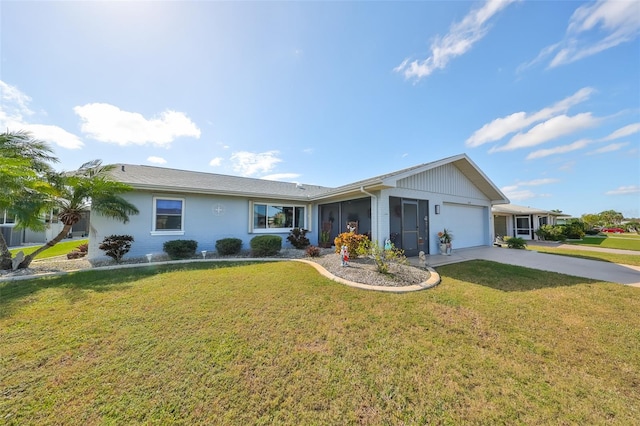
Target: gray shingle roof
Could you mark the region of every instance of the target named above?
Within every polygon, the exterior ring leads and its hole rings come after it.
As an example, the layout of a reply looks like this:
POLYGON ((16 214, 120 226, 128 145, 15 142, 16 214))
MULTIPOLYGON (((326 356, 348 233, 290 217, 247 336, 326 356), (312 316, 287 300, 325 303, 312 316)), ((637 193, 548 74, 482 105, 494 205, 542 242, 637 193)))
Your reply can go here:
POLYGON ((302 200, 307 199, 332 189, 315 185, 301 185, 292 183, 208 173, 140 165, 116 164, 111 173, 116 180, 130 185, 136 189, 142 189, 162 191, 170 191, 194 193, 265 197, 302 200))
POLYGON ((432 162, 425 163, 334 188, 315 185, 300 184, 234 176, 139 165, 117 164, 112 173, 115 179, 128 184, 137 189, 176 192, 245 196, 294 200, 300 201, 326 199, 340 195, 359 192, 363 189, 395 186, 395 181, 409 175, 450 163, 455 164, 490 200, 504 203, 509 201, 500 191, 464 153, 432 162))

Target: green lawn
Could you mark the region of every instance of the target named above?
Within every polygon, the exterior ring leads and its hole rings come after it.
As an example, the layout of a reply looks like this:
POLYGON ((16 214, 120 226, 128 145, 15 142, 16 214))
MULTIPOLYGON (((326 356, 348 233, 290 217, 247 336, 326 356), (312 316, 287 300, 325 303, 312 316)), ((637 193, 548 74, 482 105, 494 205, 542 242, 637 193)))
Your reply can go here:
POLYGON ((527 249, 540 252, 559 255, 582 258, 592 260, 596 260, 635 266, 640 266, 640 253, 631 255, 627 254, 609 253, 592 251, 588 251, 577 249, 569 249, 536 245, 529 245, 527 249))
POLYGON ((565 242, 563 248, 554 246, 529 245, 527 248, 534 251, 580 258, 618 263, 635 266, 640 266, 640 236, 633 234, 624 234, 606 237, 595 237, 585 236, 582 241, 577 241, 573 240, 565 242), (620 249, 638 251, 638 254, 628 254, 610 253, 595 251, 587 251, 576 248, 564 248, 568 245, 620 249))
POLYGON ((0 284, 0 384, 0 419, 7 424, 292 424, 618 424, 635 424, 640 410, 640 289, 484 261, 473 261, 438 268, 443 282, 434 289, 400 295, 358 290, 324 279, 310 266, 295 262, 262 263, 213 269, 213 263, 174 267, 154 265, 111 272, 89 271, 62 276, 0 284))
POLYGON ((586 236, 580 241, 573 240, 567 241, 567 244, 583 245, 597 247, 629 250, 640 251, 640 235, 634 234, 614 234, 612 235, 608 235, 604 237, 600 236, 586 236))
MULTIPOLYGON (((81 239, 77 240, 63 241, 44 251, 37 256, 36 255, 36 259, 41 259, 58 256, 65 255, 72 251, 77 247, 82 244, 88 244, 88 239, 81 239)), ((11 249, 10 251, 14 256, 18 251, 23 251, 25 255, 32 253, 43 245, 36 245, 34 246, 27 246, 19 248, 11 249)))

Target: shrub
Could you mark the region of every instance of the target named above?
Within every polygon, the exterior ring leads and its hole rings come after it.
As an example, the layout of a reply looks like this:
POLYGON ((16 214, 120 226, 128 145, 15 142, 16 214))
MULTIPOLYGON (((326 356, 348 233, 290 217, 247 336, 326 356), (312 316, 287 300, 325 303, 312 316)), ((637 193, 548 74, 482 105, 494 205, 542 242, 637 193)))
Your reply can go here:
POLYGON ((242 245, 242 240, 237 238, 226 238, 217 240, 215 246, 218 254, 223 255, 236 255, 240 253, 242 245))
POLYGON ((365 242, 363 241, 356 251, 358 255, 371 257, 374 261, 378 272, 385 274, 389 273, 389 267, 391 263, 406 264, 407 260, 404 255, 404 251, 396 248, 392 243, 391 247, 386 249, 382 247, 376 242, 365 242))
POLYGON ((251 250, 253 256, 258 257, 263 257, 274 256, 281 250, 282 246, 282 239, 280 236, 270 235, 262 235, 254 237, 250 242, 251 250))
POLYGON ((523 249, 525 248, 527 244, 526 243, 524 239, 519 237, 511 237, 506 240, 506 241, 508 248, 523 249))
POLYGON ((563 227, 558 225, 543 225, 535 232, 538 237, 542 240, 553 241, 565 241, 566 237, 563 231, 563 227))
POLYGON ((74 250, 67 254, 67 259, 76 259, 84 257, 88 254, 88 244, 84 243, 86 244, 81 244, 77 246, 74 250))
POLYGON ((194 240, 171 240, 173 241, 168 241, 163 244, 163 250, 168 254, 171 259, 187 259, 195 256, 195 252, 197 248, 197 242, 194 240))
POLYGON ((99 249, 104 250, 106 255, 114 259, 119 264, 121 260, 126 253, 128 253, 134 240, 133 236, 127 235, 111 235, 104 238, 102 242, 99 246, 99 249))
POLYGON ((321 252, 319 247, 313 246, 308 246, 305 252, 306 256, 311 257, 319 257, 321 252))
POLYGON ((587 227, 584 222, 578 220, 574 220, 562 226, 563 228, 562 232, 565 237, 571 239, 581 239, 585 236, 585 231, 587 227))
POLYGON ((305 229, 299 228, 293 228, 290 233, 287 239, 296 249, 304 249, 310 245, 310 240, 305 236, 309 231, 305 229))
POLYGON ((368 237, 363 234, 357 234, 350 232, 346 232, 338 235, 334 240, 335 248, 335 252, 339 253, 343 245, 346 245, 349 253, 350 258, 357 258, 358 254, 358 248, 363 244, 367 244, 370 242, 368 237))

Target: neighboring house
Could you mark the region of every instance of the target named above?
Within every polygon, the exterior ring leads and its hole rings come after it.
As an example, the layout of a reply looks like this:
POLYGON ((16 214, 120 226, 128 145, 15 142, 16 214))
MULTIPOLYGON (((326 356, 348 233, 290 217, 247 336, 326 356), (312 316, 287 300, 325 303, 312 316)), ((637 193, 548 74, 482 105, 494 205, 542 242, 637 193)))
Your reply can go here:
POLYGON ((497 204, 492 207, 495 237, 503 237, 507 236, 514 237, 519 237, 528 240, 537 240, 538 238, 535 232, 543 225, 555 225, 561 223, 561 218, 567 218, 571 216, 565 214, 522 206, 510 204, 497 204))
MULTIPOLYGON (((9 247, 19 246, 27 244, 43 244, 57 236, 62 230, 64 226, 58 219, 56 214, 52 212, 46 217, 42 217, 42 221, 46 223, 46 227, 45 231, 35 231, 28 229, 15 229, 15 217, 6 212, 0 213, 0 231, 9 247)), ((81 220, 73 226, 71 233, 73 237, 83 237, 88 235, 89 229, 89 212, 83 212, 81 215, 81 220)))
POLYGON ((123 224, 96 214, 91 217, 89 259, 106 258, 97 247, 106 236, 127 234, 133 236, 135 241, 128 256, 135 257, 163 253, 163 242, 176 239, 190 239, 198 241, 198 250, 214 251, 216 240, 230 237, 241 238, 244 248, 249 248, 250 240, 257 235, 273 234, 282 236, 284 245, 292 227, 309 229, 308 239, 316 246, 321 229, 329 231, 332 239, 349 227, 381 244, 389 238, 409 256, 416 256, 421 251, 433 254, 438 252, 437 233, 447 227, 454 235, 453 248, 460 248, 492 245, 494 236, 491 206, 497 204, 508 203, 508 199, 465 154, 454 156, 335 188, 272 181, 148 166, 120 164, 112 171, 114 178, 132 186, 135 190, 122 195, 139 208, 140 214, 130 217, 130 222, 123 224))

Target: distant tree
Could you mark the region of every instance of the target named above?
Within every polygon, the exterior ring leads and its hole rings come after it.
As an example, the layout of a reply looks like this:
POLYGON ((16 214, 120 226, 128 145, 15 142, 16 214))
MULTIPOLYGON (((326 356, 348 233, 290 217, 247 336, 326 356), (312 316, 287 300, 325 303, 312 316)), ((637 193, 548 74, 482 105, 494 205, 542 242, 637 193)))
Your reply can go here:
MULTIPOLYGON (((33 138, 30 133, 22 131, 14 132, 7 132, 0 134, 0 200, 0 214, 8 213, 16 218, 15 228, 26 228, 38 231, 44 230, 45 225, 41 218, 42 214, 50 209, 54 189, 49 182, 49 178, 55 173, 50 164, 59 162, 46 142, 33 138)), ((4 236, 0 232, 0 269, 12 269, 12 257, 4 236)))
POLYGON ((584 214, 581 216, 581 220, 590 228, 592 228, 596 226, 603 226, 602 219, 601 221, 600 215, 596 214, 584 214))
POLYGON ((109 173, 115 166, 103 166, 100 160, 93 160, 82 165, 78 170, 68 173, 60 173, 51 177, 51 184, 56 190, 56 196, 52 202, 59 211, 58 216, 63 225, 61 232, 54 238, 28 256, 20 263, 19 268, 27 268, 35 257, 45 250, 55 245, 68 235, 72 228, 81 218, 82 213, 88 211, 115 219, 125 223, 129 222, 129 215, 138 214, 138 209, 132 204, 119 195, 131 190, 130 186, 114 180, 109 173))
POLYGON ((605 225, 620 225, 624 218, 623 214, 619 212, 612 210, 609 210, 598 213, 605 225))

